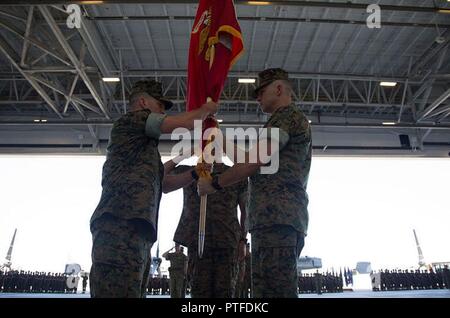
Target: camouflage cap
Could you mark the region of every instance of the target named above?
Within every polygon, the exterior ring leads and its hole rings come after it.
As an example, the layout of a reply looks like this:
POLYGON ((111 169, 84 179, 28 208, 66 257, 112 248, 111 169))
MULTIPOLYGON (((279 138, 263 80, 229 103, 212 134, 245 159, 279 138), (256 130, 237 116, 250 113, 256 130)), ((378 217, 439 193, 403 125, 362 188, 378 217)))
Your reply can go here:
POLYGON ((280 68, 272 68, 261 71, 258 75, 258 85, 254 91, 254 95, 255 99, 257 97, 260 90, 273 82, 277 80, 289 80, 289 77, 288 72, 280 68))
POLYGON ((162 83, 154 80, 140 80, 134 84, 131 90, 130 95, 131 96, 136 93, 145 92, 159 101, 164 104, 164 106, 166 110, 170 109, 173 105, 173 102, 163 98, 162 87, 162 83))

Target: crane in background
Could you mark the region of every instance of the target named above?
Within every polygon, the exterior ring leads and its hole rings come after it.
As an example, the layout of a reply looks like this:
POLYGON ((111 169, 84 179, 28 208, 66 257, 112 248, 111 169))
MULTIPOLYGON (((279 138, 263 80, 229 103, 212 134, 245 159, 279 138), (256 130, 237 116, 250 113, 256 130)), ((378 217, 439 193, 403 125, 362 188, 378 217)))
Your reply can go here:
POLYGON ((415 229, 413 229, 414 237, 415 237, 416 245, 418 252, 418 258, 419 258, 418 262, 419 268, 426 267, 426 262, 425 264, 424 258, 419 242, 415 229))
POLYGON ((10 245, 6 256, 5 258, 5 262, 0 266, 0 270, 2 271, 7 270, 11 270, 11 266, 12 264, 11 260, 13 248, 15 240, 17 229, 15 229, 10 245))

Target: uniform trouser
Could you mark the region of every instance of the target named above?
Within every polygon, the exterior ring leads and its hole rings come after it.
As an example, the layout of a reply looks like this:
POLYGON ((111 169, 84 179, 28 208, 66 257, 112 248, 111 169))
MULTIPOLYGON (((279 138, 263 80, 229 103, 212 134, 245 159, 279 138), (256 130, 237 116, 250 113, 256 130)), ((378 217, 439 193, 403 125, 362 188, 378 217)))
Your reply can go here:
POLYGON ((143 220, 127 220, 109 216, 103 216, 91 225, 91 231, 93 236, 92 259, 92 265, 90 275, 90 287, 91 297, 97 298, 102 297, 111 298, 115 297, 122 298, 144 298, 147 285, 151 261, 150 253, 153 243, 151 240, 153 230, 151 225, 143 220))
POLYGON ((185 298, 185 288, 186 284, 185 283, 185 279, 184 270, 176 271, 171 270, 173 271, 170 271, 170 292, 171 298, 185 298))
POLYGON ((297 267, 297 260, 304 245, 304 235, 290 226, 279 225, 251 231, 252 253, 252 297, 257 298, 298 298, 297 285, 298 280, 297 267))
POLYGON ((245 292, 245 274, 246 268, 245 259, 241 261, 238 261, 238 272, 236 282, 235 294, 234 297, 237 298, 245 298, 244 294, 245 292))
POLYGON ((211 248, 205 247, 202 258, 198 258, 198 251, 194 248, 189 249, 189 253, 192 269, 191 294, 192 298, 230 298, 234 297, 237 274, 237 249, 233 248, 211 248))

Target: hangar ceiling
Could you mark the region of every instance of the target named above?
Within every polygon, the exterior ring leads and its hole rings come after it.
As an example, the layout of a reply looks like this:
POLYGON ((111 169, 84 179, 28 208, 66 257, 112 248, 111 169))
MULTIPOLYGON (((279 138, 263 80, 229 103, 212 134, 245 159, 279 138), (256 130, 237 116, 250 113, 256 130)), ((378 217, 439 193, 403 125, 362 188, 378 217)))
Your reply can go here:
MULTIPOLYGON (((295 104, 303 110, 312 123, 315 155, 369 155, 448 156, 450 151, 450 1, 411 0, 389 1, 362 0, 350 1, 317 1, 235 1, 237 14, 244 38, 245 52, 231 70, 221 98, 219 118, 223 120, 221 127, 258 127, 267 119, 251 96, 253 84, 239 84, 238 78, 255 77, 260 70, 269 67, 283 67, 289 72, 293 82, 295 104), (369 29, 366 24, 368 4, 377 3, 381 6, 381 28, 369 29), (382 81, 397 82, 395 87, 380 86, 382 81)), ((134 82, 145 77, 155 78, 164 82, 165 92, 176 104, 172 113, 185 111, 186 78, 189 37, 197 7, 197 1, 79 1, 82 17, 80 28, 68 28, 67 1, 5 1, 0 5, 0 153, 71 153, 94 154, 104 153, 112 122, 127 110, 126 94, 134 82), (105 83, 102 77, 120 77, 119 83, 105 83)), ((161 142, 161 151, 166 154, 171 142, 161 142)))

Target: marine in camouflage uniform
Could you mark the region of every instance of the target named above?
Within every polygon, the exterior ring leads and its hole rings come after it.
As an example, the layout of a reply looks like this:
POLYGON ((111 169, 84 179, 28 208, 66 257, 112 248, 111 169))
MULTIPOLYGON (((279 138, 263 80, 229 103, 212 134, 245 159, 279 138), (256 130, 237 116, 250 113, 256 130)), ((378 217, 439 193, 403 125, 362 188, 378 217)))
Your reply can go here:
POLYGON ((308 225, 308 196, 306 191, 311 162, 312 151, 311 132, 309 121, 299 108, 292 103, 291 90, 287 71, 277 68, 265 70, 259 73, 259 87, 254 91, 263 111, 272 115, 264 127, 269 128, 279 128, 279 170, 273 174, 260 174, 257 170, 265 164, 261 162, 236 165, 226 173, 210 181, 204 180, 199 181, 199 191, 200 195, 212 193, 216 190, 225 187, 242 178, 249 176, 249 196, 248 213, 249 229, 252 240, 252 297, 258 297, 297 298, 297 260, 303 247, 308 225))
POLYGON ((170 292, 171 298, 185 298, 185 291, 186 283, 185 285, 187 266, 187 256, 183 252, 183 248, 176 242, 175 248, 175 252, 171 253, 167 252, 162 255, 166 260, 170 261, 169 274, 170 272, 170 292))
MULTIPOLYGON (((246 230, 243 221, 245 217, 245 205, 247 197, 247 180, 209 196, 208 195, 206 218, 204 251, 201 259, 198 255, 198 234, 200 203, 200 198, 197 194, 196 182, 184 188, 184 200, 182 214, 174 236, 174 241, 188 247, 191 291, 192 298, 227 298, 234 297, 237 277, 237 263, 240 249, 244 254, 246 230), (238 205, 241 210, 241 225, 239 221, 237 209, 238 205)), ((221 163, 215 163, 213 175, 226 171, 229 167, 221 163)), ((185 166, 178 166, 173 173, 180 173, 193 167, 185 166)))
MULTIPOLYGON (((100 201, 90 220, 90 226, 93 238, 92 255, 92 264, 90 279, 91 297, 128 297, 139 298, 145 296, 151 257, 150 252, 157 235, 157 224, 160 200, 163 188, 163 178, 164 170, 158 149, 159 134, 170 132, 177 127, 193 128, 193 119, 201 119, 214 112, 217 107, 216 103, 205 104, 196 111, 175 116, 166 116, 163 110, 171 107, 172 103, 162 97, 162 83, 150 80, 136 82, 130 94, 130 111, 114 122, 111 132, 106 161, 103 167, 102 185, 103 189, 100 201)), ((171 190, 185 185, 186 176, 178 176, 179 185, 172 177, 171 190)))

